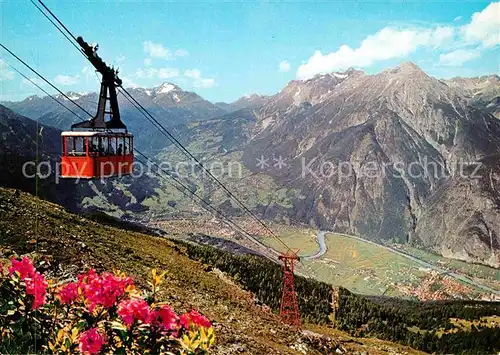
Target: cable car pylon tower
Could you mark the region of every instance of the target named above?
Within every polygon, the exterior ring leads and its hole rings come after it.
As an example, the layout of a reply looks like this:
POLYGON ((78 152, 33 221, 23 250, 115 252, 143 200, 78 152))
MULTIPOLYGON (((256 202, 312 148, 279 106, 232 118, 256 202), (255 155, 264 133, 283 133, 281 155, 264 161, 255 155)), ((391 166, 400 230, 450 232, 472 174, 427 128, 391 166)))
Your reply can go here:
POLYGON ((288 253, 283 253, 278 257, 282 262, 283 275, 284 279, 283 284, 282 296, 280 308, 280 317, 283 322, 298 328, 301 326, 300 315, 294 281, 294 266, 295 262, 300 260, 296 252, 290 252, 288 253))

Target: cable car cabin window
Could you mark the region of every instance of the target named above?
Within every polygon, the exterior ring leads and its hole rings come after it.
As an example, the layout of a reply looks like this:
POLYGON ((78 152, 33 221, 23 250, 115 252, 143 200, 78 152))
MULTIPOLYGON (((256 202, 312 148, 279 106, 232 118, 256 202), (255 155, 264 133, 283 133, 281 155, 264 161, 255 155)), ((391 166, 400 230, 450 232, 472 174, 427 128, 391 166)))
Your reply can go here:
POLYGON ((119 156, 126 154, 124 152, 125 142, 126 138, 124 137, 117 137, 117 146, 116 155, 120 155, 119 156))
POLYGON ((85 156, 86 154, 87 148, 86 150, 87 141, 86 137, 66 137, 66 149, 67 155, 74 156, 85 156))
POLYGON ((89 155, 97 155, 99 152, 99 138, 97 137, 90 137, 89 140, 89 155))
POLYGON ((102 155, 106 155, 106 154, 108 151, 108 147, 109 143, 107 137, 99 137, 98 150, 99 154, 102 155))
POLYGON ((115 136, 111 136, 109 137, 108 138, 108 146, 107 155, 115 155, 116 153, 116 147, 117 149, 116 142, 116 138, 115 136))
POLYGON ((124 137, 124 155, 126 155, 130 154, 130 138, 128 137, 124 137))

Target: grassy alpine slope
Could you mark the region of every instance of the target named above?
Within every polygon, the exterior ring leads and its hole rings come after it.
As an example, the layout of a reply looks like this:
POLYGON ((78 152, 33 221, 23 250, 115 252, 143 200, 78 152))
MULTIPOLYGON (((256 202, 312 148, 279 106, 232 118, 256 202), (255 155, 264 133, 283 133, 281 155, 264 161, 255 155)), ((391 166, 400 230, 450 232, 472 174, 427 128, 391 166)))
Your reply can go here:
POLYGON ((333 349, 338 347, 345 353, 354 354, 363 352, 371 354, 397 353, 404 354, 419 354, 421 353, 401 345, 371 338, 357 339, 343 332, 317 325, 305 325, 316 332, 330 335, 333 339, 320 339, 318 335, 300 333, 281 324, 275 314, 255 300, 253 294, 240 288, 233 280, 208 265, 189 259, 187 249, 164 238, 156 237, 101 224, 67 212, 58 205, 40 200, 27 193, 17 193, 13 190, 0 188, 0 252, 5 258, 12 250, 19 254, 34 252, 48 260, 48 271, 55 277, 67 277, 92 266, 98 271, 110 270, 117 268, 133 275, 138 285, 144 285, 152 268, 168 271, 165 281, 166 301, 175 309, 179 311, 196 308, 213 320, 217 339, 214 354, 231 354, 242 351, 251 354, 297 354, 299 348, 306 349, 308 354, 320 354, 326 352, 319 347, 326 345, 333 349))

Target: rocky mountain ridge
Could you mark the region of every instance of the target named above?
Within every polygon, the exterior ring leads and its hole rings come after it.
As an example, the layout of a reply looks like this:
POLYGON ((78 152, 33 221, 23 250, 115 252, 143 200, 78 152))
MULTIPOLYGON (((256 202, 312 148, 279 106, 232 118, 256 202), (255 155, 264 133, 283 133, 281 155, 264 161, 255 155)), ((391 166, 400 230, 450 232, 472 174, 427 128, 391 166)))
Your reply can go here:
MULTIPOLYGON (((244 159, 249 169, 257 172, 254 161, 262 157, 280 157, 288 162, 285 169, 270 166, 265 172, 287 185, 301 189, 309 198, 294 207, 297 219, 324 228, 332 229, 373 239, 421 243, 427 247, 436 247, 421 233, 434 223, 427 218, 419 218, 429 212, 429 203, 435 194, 452 181, 471 164, 500 152, 500 122, 487 111, 471 105, 469 99, 464 93, 437 79, 430 77, 413 63, 404 63, 399 66, 374 75, 354 72, 337 75, 322 75, 306 81, 293 81, 259 110, 253 137, 244 153, 244 159)), ((485 253, 472 246, 477 243, 485 246, 495 257, 486 257, 488 264, 498 266, 500 261, 495 245, 499 240, 500 220, 497 206, 493 217, 485 218, 480 210, 478 215, 467 215, 473 226, 485 220, 487 233, 497 242, 484 242, 486 236, 469 231, 465 232, 457 225, 447 226, 447 233, 460 239, 460 247, 444 238, 437 238, 458 257, 464 258, 463 248, 470 259, 484 260, 485 253)), ((444 218, 450 220, 454 218, 449 210, 444 218)), ((496 206, 495 200, 490 196, 485 198, 496 206)), ((480 179, 473 183, 482 184, 480 179)))

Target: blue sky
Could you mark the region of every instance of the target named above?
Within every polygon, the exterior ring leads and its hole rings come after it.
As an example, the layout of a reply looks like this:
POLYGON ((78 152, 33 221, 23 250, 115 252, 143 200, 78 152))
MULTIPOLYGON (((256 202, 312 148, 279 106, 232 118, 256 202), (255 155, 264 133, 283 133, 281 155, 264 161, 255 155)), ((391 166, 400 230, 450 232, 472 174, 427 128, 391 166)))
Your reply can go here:
MULTIPOLYGON (((273 94, 295 79, 305 79, 316 74, 355 67, 374 73, 411 59, 430 74, 439 77, 474 76, 499 72, 500 54, 500 4, 487 1, 365 1, 295 2, 224 2, 46 1, 46 5, 77 35, 81 35, 90 43, 99 43, 99 54, 108 63, 117 65, 127 86, 155 87, 164 82, 173 82, 212 101, 233 101, 243 95, 251 93, 273 94)), ((1 0, 1 42, 33 66, 64 91, 98 91, 98 80, 84 59, 29 1, 1 0)), ((0 100, 17 100, 40 92, 0 62, 0 100)), ((1 49, 0 57, 33 78, 30 73, 1 49)))

